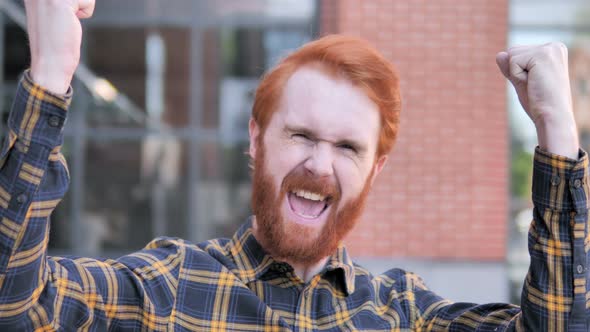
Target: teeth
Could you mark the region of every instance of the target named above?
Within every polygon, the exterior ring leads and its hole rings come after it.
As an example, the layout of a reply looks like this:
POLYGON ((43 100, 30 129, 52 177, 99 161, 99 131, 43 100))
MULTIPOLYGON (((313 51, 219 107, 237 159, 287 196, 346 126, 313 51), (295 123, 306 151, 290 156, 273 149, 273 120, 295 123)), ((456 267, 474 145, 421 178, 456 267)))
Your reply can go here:
POLYGON ((315 201, 321 201, 325 200, 325 196, 307 191, 301 190, 297 190, 299 191, 295 191, 294 194, 300 197, 315 201))

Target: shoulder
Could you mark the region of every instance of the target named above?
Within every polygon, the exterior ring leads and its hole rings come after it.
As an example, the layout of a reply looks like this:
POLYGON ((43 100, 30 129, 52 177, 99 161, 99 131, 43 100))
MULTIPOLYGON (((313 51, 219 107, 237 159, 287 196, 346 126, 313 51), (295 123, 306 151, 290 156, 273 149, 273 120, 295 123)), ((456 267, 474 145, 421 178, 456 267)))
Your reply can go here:
POLYGON ((383 283, 414 283, 412 284, 422 283, 422 278, 413 272, 407 271, 403 269, 399 268, 392 268, 378 275, 374 275, 367 269, 355 263, 354 265, 356 277, 370 281, 378 282, 383 283))
POLYGON ((122 257, 118 260, 129 266, 159 265, 164 264, 174 266, 191 268, 198 267, 205 270, 218 270, 223 266, 231 265, 231 260, 229 260, 225 246, 227 239, 218 239, 210 240, 196 244, 180 238, 172 237, 158 237, 149 242, 142 250, 133 253, 122 257))
POLYGON ((357 284, 366 284, 379 289, 379 291, 384 293, 395 292, 399 292, 421 290, 427 290, 427 287, 420 276, 412 272, 399 268, 392 268, 378 275, 371 274, 368 270, 361 266, 355 264, 355 272, 357 284))
POLYGON ((427 287, 421 277, 415 273, 398 268, 394 268, 389 270, 388 270, 379 276, 381 279, 393 281, 398 284, 396 288, 404 290, 427 289, 427 287))

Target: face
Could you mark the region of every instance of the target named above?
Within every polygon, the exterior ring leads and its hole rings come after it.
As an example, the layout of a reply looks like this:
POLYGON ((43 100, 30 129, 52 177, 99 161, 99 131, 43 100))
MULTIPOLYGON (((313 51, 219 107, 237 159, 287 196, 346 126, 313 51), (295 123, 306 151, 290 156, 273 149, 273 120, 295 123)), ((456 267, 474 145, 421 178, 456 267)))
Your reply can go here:
POLYGON ((253 120, 250 124, 251 143, 250 152, 254 159, 254 180, 252 205, 256 216, 257 238, 261 244, 273 257, 297 263, 312 264, 333 253, 339 242, 355 224, 359 217, 374 177, 385 164, 385 157, 375 159, 380 123, 378 108, 362 90, 343 78, 334 78, 315 67, 309 66, 298 69, 290 78, 285 86, 279 108, 273 115, 263 134, 253 120))

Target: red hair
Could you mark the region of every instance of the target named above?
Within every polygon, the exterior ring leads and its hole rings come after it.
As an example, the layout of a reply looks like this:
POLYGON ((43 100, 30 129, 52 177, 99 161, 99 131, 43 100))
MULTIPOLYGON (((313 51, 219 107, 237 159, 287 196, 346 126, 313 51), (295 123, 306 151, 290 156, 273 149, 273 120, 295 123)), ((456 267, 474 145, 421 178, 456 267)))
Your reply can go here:
POLYGON ((398 75, 393 65, 384 58, 378 51, 365 41, 354 37, 338 35, 330 35, 306 44, 285 58, 273 69, 264 76, 256 91, 252 114, 253 118, 260 128, 261 137, 270 121, 271 117, 278 108, 283 89, 287 81, 295 71, 304 65, 318 63, 331 74, 343 76, 357 86, 363 89, 367 95, 378 107, 380 113, 381 125, 377 150, 377 157, 389 153, 393 147, 397 135, 401 105, 398 75))

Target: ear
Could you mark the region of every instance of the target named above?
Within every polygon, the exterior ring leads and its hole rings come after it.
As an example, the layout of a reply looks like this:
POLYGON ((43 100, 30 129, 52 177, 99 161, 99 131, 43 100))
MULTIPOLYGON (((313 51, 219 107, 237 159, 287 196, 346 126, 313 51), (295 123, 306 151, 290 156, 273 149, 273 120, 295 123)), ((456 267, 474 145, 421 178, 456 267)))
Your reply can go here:
POLYGON ((380 172, 381 172, 387 161, 388 157, 387 155, 381 155, 377 160, 374 166, 374 171, 372 175, 371 182, 371 186, 372 186, 375 179, 380 172))
POLYGON ((249 137, 250 141, 249 148, 249 154, 252 159, 254 159, 256 155, 257 148, 258 138, 260 132, 260 128, 256 122, 253 118, 250 118, 249 123, 249 137))

